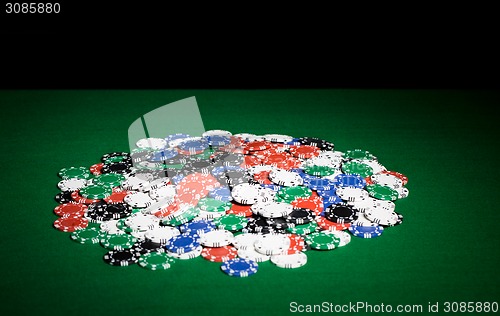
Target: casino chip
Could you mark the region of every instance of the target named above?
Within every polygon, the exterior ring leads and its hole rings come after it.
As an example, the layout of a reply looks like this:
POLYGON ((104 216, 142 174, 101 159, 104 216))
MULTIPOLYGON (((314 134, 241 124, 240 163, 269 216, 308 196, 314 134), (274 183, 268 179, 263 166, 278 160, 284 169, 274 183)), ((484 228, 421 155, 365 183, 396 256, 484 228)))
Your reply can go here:
POLYGON ((381 236, 384 230, 385 229, 381 226, 362 226, 352 225, 349 227, 349 231, 353 236, 363 238, 373 238, 381 236))
POLYGON ((57 184, 58 188, 62 191, 75 191, 81 189, 87 185, 87 181, 86 179, 74 178, 68 178, 70 179, 62 180, 57 184))
POLYGON ((104 165, 103 163, 97 163, 99 164, 95 164, 89 167, 89 171, 95 176, 102 174, 102 172, 101 172, 104 165))
POLYGON ((351 239, 351 235, 345 231, 341 230, 332 230, 334 231, 329 231, 326 233, 332 234, 337 238, 340 240, 337 246, 335 247, 342 247, 350 243, 351 239))
POLYGON ((245 259, 250 260, 257 262, 262 262, 269 261, 270 259, 270 255, 267 255, 259 252, 254 248, 256 247, 248 247, 250 248, 242 249, 238 249, 238 257, 245 259))
POLYGON ((350 187, 338 187, 336 191, 336 195, 338 195, 343 200, 351 202, 363 200, 367 198, 368 198, 368 192, 360 188, 350 187))
POLYGON ((306 236, 305 239, 306 242, 311 248, 319 250, 330 250, 334 249, 339 246, 340 242, 340 238, 334 234, 325 232, 315 232, 306 236))
POLYGON ((233 133, 222 130, 209 130, 199 136, 180 133, 140 139, 130 153, 118 151, 105 153, 90 167, 63 167, 58 173, 56 202, 54 228, 69 233, 70 239, 81 244, 100 244, 110 251, 102 257, 106 263, 116 266, 138 265, 147 270, 169 270, 175 262, 202 257, 208 261, 221 263, 221 270, 230 276, 245 277, 257 273, 259 262, 270 261, 277 267, 287 269, 298 268, 307 264, 308 258, 306 251, 325 251, 347 246, 355 236, 356 242, 381 236, 383 231, 403 223, 403 214, 395 211, 398 200, 409 196, 408 177, 401 173, 388 170, 370 151, 359 149, 338 151, 332 142, 316 137, 295 137, 282 134, 265 134, 233 133))
POLYGON ((200 256, 203 250, 203 246, 199 246, 194 249, 194 250, 187 252, 183 253, 179 253, 168 251, 167 250, 167 255, 174 258, 183 260, 187 260, 196 258, 200 256))
POLYGON ((237 257, 237 250, 234 246, 226 245, 228 246, 218 247, 207 247, 203 249, 201 255, 203 258, 212 262, 224 262, 233 259, 237 257))
POLYGON ((85 167, 71 167, 67 168, 64 168, 59 171, 59 175, 63 180, 76 178, 79 179, 89 179, 91 176, 90 170, 89 170, 85 167))
POLYGON ((392 201, 396 200, 399 196, 399 194, 397 190, 388 186, 386 186, 379 184, 377 184, 367 185, 366 190, 368 191, 369 195, 377 199, 384 200, 392 201))
POLYGON ((337 231, 341 231, 347 229, 352 224, 348 223, 337 223, 329 220, 324 217, 320 216, 319 216, 315 219, 319 227, 320 228, 325 231, 333 231, 333 232, 337 231))
POLYGON ((194 234, 201 235, 208 232, 216 229, 216 225, 211 221, 205 220, 194 220, 180 226, 179 228, 182 233, 194 234))
POLYGON ((334 144, 325 140, 319 138, 313 137, 303 137, 299 138, 300 145, 306 145, 313 146, 317 147, 322 150, 333 150, 334 148, 334 144))
POLYGON ((243 204, 253 204, 259 201, 262 193, 262 186, 245 183, 234 186, 231 192, 232 198, 237 202, 243 204))
POLYGON ((237 231, 242 229, 246 227, 248 223, 248 219, 242 216, 240 216, 233 214, 227 214, 213 220, 214 225, 219 229, 222 229, 232 231, 237 231))
POLYGON ((83 204, 69 203, 64 203, 66 204, 61 204, 54 209, 54 213, 59 216, 64 217, 82 217, 88 209, 87 205, 83 204))
POLYGON ((205 233, 201 235, 201 238, 200 242, 203 246, 210 247, 222 247, 231 244, 233 241, 234 236, 233 235, 230 231, 223 229, 219 229, 217 230, 213 230, 205 233))
POLYGON ((77 230, 86 228, 88 225, 88 220, 79 216, 71 215, 69 216, 65 216, 58 219, 54 222, 54 227, 59 230, 65 232, 73 232, 77 230))
POLYGON ((333 222, 342 224, 343 223, 350 223, 358 218, 358 210, 347 204, 334 204, 336 205, 331 205, 326 208, 325 213, 325 217, 329 220, 333 222))
POLYGON ((124 202, 135 208, 145 208, 152 205, 154 201, 150 198, 148 194, 140 192, 135 192, 127 194, 124 198, 124 202))
POLYGON ((187 253, 196 250, 200 245, 200 237, 197 235, 183 234, 174 237, 168 240, 165 246, 168 251, 172 253, 181 254, 187 253))
POLYGON ((165 139, 157 138, 143 138, 145 139, 141 139, 136 142, 136 146, 139 148, 151 148, 155 150, 159 150, 164 148, 167 147, 167 142, 165 139))
POLYGON ((274 169, 276 170, 272 170, 269 174, 269 179, 274 183, 282 186, 286 186, 288 187, 302 185, 303 181, 299 174, 296 173, 291 171, 280 169, 274 169))
POLYGON ((77 230, 73 232, 72 232, 70 236, 72 240, 73 240, 82 244, 96 244, 100 242, 100 239, 104 237, 105 233, 99 229, 95 228, 86 228, 84 229, 77 230))
POLYGON ((159 243, 152 242, 151 240, 139 240, 130 248, 132 252, 138 255, 142 255, 153 252, 165 252, 165 248, 159 243))
POLYGON ((79 194, 83 197, 87 199, 102 199, 110 196, 113 192, 111 188, 107 186, 97 185, 88 185, 79 190, 79 194))
POLYGON ((115 173, 106 173, 108 174, 104 174, 97 176, 93 179, 93 183, 100 186, 104 186, 111 187, 111 188, 120 186, 125 179, 125 176, 115 173))
POLYGON ((180 235, 180 233, 178 229, 174 227, 162 226, 164 227, 158 226, 151 230, 146 231, 145 236, 144 234, 145 239, 152 241, 152 242, 157 243, 164 245, 172 238, 176 236, 180 235))
POLYGON ((306 235, 315 232, 318 228, 318 224, 315 222, 311 222, 306 224, 300 225, 296 225, 288 227, 286 230, 291 233, 299 235, 306 235))
POLYGON ((281 254, 287 251, 290 245, 290 240, 287 235, 281 234, 266 234, 258 237, 254 244, 255 250, 260 253, 266 255, 274 255, 281 254))
POLYGON ((293 224, 297 224, 299 225, 306 224, 314 220, 315 215, 314 212, 305 208, 294 208, 293 211, 286 216, 286 221, 293 224))
POLYGON ((55 198, 54 198, 57 203, 62 203, 60 204, 67 203, 78 203, 76 202, 75 202, 72 196, 74 192, 68 191, 64 191, 57 194, 56 194, 55 198))
POLYGON ((116 251, 109 251, 109 252, 105 254, 103 258, 105 262, 113 266, 128 266, 132 264, 134 264, 138 262, 138 256, 134 253, 129 250, 120 250, 116 251))
POLYGON ((138 264, 142 267, 151 270, 165 270, 170 268, 176 261, 176 260, 164 253, 158 252, 151 252, 141 256, 138 260, 138 264))
POLYGON ((121 232, 123 233, 111 234, 106 235, 100 239, 100 242, 103 247, 112 250, 122 250, 131 248, 135 243, 138 239, 133 236, 125 233, 125 232, 121 232))
POLYGON ((266 134, 262 136, 263 139, 274 143, 287 143, 293 140, 293 137, 288 135, 276 134, 266 134))
POLYGON ((373 173, 373 168, 368 165, 360 161, 358 161, 352 160, 347 162, 342 165, 342 171, 346 174, 356 174, 364 178, 365 178, 372 175, 373 173))
POLYGON ((239 258, 235 258, 224 262, 221 266, 222 271, 230 276, 239 277, 247 277, 258 272, 258 266, 257 262, 251 260, 239 258))
POLYGON ((234 236, 234 238, 232 243, 237 249, 241 249, 244 250, 249 248, 253 248, 255 243, 258 239, 260 235, 258 234, 248 233, 244 233, 234 236))
MULTIPOLYGON (((393 226, 402 223, 402 215, 399 214, 389 209, 386 209, 382 207, 378 207, 374 206, 374 207, 364 213, 365 216, 368 220, 383 226, 393 226)), ((360 226, 376 226, 374 225, 357 225, 360 226)))
POLYGON ((275 264, 278 267, 282 268, 291 269, 298 268, 304 266, 307 262, 307 256, 306 254, 302 252, 297 252, 299 253, 276 255, 271 257, 271 262, 275 264))
POLYGON ((271 202, 261 202, 254 204, 251 208, 253 213, 260 215, 267 218, 271 218, 284 217, 289 215, 293 211, 293 207, 288 203, 269 201, 271 202))
POLYGON ((340 174, 335 177, 333 181, 335 186, 338 187, 350 187, 363 189, 366 186, 366 182, 364 178, 357 174, 340 174))
POLYGON ((108 234, 118 234, 123 232, 124 231, 117 227, 118 220, 109 220, 111 221, 106 221, 100 224, 100 229, 104 232, 108 234))

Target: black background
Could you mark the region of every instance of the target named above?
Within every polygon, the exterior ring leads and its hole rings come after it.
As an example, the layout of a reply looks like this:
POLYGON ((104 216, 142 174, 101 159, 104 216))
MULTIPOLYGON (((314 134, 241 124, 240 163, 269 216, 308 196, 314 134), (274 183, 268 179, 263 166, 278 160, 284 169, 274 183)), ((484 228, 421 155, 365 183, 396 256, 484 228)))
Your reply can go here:
POLYGON ((87 1, 61 1, 61 14, 6 14, 3 6, 1 11, 2 59, 1 88, 279 88, 489 88, 498 89, 498 50, 495 46, 495 27, 492 8, 448 7, 386 7, 361 5, 354 7, 299 5, 271 6, 259 3, 215 3, 175 5, 150 1, 110 3, 87 1))

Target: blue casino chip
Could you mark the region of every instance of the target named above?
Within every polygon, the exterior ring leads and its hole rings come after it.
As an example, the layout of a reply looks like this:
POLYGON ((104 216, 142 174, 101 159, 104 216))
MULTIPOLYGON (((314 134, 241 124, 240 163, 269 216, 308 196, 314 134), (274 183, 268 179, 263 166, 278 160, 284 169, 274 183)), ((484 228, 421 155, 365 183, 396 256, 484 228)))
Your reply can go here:
POLYGON ((221 270, 225 273, 231 276, 240 277, 246 277, 253 274, 257 273, 258 269, 258 265, 255 261, 239 258, 235 258, 224 262, 221 266, 221 270))
POLYGON ((366 186, 366 182, 364 178, 356 174, 349 174, 351 175, 344 174, 340 174, 335 177, 333 182, 335 186, 340 187, 346 187, 363 188, 366 186))

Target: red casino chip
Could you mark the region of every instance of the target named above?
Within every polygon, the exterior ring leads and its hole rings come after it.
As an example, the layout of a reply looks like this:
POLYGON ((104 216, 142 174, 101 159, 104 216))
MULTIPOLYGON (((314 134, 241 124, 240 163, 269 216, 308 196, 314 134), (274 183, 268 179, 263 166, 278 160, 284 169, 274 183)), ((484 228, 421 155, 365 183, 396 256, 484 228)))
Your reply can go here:
POLYGON ((273 184, 273 182, 269 180, 269 177, 270 171, 260 171, 262 172, 255 173, 253 176, 254 180, 261 184, 273 184))
POLYGON ((228 214, 233 214, 247 217, 252 216, 253 213, 251 209, 251 205, 246 205, 237 203, 233 201, 232 202, 232 208, 225 212, 228 214))
POLYGON ((57 229, 64 232, 73 232, 76 230, 86 228, 88 225, 88 221, 86 218, 74 216, 69 216, 67 217, 62 217, 56 220, 53 225, 57 229))
POLYGON ((351 225, 350 223, 339 223, 333 222, 321 216, 316 217, 316 221, 318 225, 321 229, 331 231, 348 229, 351 225))
POLYGON ((113 193, 109 196, 103 199, 106 203, 111 204, 123 203, 124 201, 125 196, 130 193, 132 192, 125 190, 123 190, 121 191, 116 188, 113 188, 113 193))
POLYGON ((292 148, 289 150, 291 154, 295 157, 299 158, 306 159, 318 156, 320 152, 320 149, 315 146, 304 145, 300 146, 296 146, 292 148))
POLYGON ((311 195, 309 198, 298 198, 291 202, 290 204, 295 208, 305 208, 311 210, 316 214, 314 215, 320 215, 323 210, 323 205, 322 198, 318 196, 311 195))
POLYGON ((180 202, 179 204, 178 200, 167 206, 162 208, 152 214, 159 218, 171 218, 174 214, 180 210, 179 205, 180 207, 180 202))
POLYGON ((244 147, 239 146, 241 145, 234 145, 230 144, 222 147, 219 147, 219 150, 225 152, 229 153, 242 154, 249 152, 245 150, 244 147))
POLYGON ((109 204, 112 204, 123 203, 123 199, 131 192, 127 191, 121 191, 119 192, 113 192, 111 195, 104 199, 105 202, 109 204))
POLYGON ((200 195, 195 193, 191 193, 185 192, 187 193, 182 193, 178 194, 175 198, 175 201, 179 204, 188 204, 192 206, 196 206, 198 204, 200 197, 200 195))
POLYGON ((98 176, 96 175, 101 175, 102 173, 101 171, 104 165, 104 163, 100 163, 92 165, 89 169, 92 174, 98 176))
POLYGON ((288 170, 300 168, 300 167, 302 164, 302 162, 297 158, 291 157, 282 163, 276 165, 277 168, 288 170))
POLYGON ((389 174, 394 176, 402 180, 404 186, 405 185, 408 183, 408 177, 398 172, 392 171, 382 171, 381 174, 389 174))
POLYGON ((372 185, 374 184, 370 176, 369 176, 365 178, 366 184, 368 185, 372 185))
POLYGON ((64 217, 81 217, 84 215, 88 208, 86 204, 70 203, 66 203, 58 206, 54 209, 54 213, 59 216, 64 217))
POLYGON ((228 246, 220 247, 207 247, 203 248, 201 255, 203 258, 212 262, 224 262, 237 257, 237 250, 234 246, 226 245, 228 246))
POLYGON ((290 245, 286 253, 287 254, 294 254, 300 252, 304 249, 305 245, 305 241, 304 238, 298 235, 292 234, 288 235, 288 236, 290 240, 290 245))
POLYGON ((290 145, 285 144, 281 143, 271 143, 271 148, 279 152, 283 152, 291 147, 290 146, 290 145))
POLYGON ((290 154, 282 152, 275 152, 264 156, 263 160, 262 158, 262 163, 266 165, 276 166, 284 164, 286 164, 289 159, 293 158, 290 154))
POLYGON ((245 144, 245 150, 250 152, 255 151, 260 151, 265 150, 271 147, 271 145, 269 142, 263 141, 254 141, 245 144))
POLYGON ((261 164, 261 158, 260 160, 257 156, 251 155, 247 155, 244 157, 244 161, 240 166, 243 168, 247 168, 261 164))
POLYGON ((243 146, 245 145, 245 141, 242 139, 238 137, 232 136, 230 136, 230 141, 229 145, 238 146, 243 146))
POLYGON ((187 176, 181 180, 177 186, 177 192, 183 194, 193 194, 197 200, 207 196, 209 191, 221 185, 211 174, 194 173, 187 176))

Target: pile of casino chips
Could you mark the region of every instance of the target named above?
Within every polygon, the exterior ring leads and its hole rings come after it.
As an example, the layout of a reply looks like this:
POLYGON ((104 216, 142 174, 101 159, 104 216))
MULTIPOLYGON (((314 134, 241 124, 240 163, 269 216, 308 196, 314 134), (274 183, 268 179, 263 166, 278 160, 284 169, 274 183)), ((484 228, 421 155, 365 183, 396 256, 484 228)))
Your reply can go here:
POLYGON ((400 173, 388 170, 368 151, 358 149, 335 152, 334 144, 325 140, 309 137, 296 138, 286 135, 271 134, 260 136, 249 134, 232 134, 228 131, 211 130, 198 137, 177 133, 163 138, 148 138, 139 140, 131 153, 116 152, 103 155, 100 163, 88 167, 73 167, 60 169, 59 176, 63 179, 57 184, 61 191, 55 198, 59 204, 53 212, 60 217, 54 222, 54 227, 70 234, 71 239, 82 244, 99 244, 106 249, 103 258, 106 263, 116 266, 127 266, 135 264, 150 270, 169 269, 177 262, 202 256, 205 260, 221 263, 220 269, 230 276, 245 277, 256 273, 260 262, 269 260, 279 268, 299 268, 307 263, 307 251, 330 251, 346 245, 351 241, 351 236, 362 238, 380 237, 388 227, 401 224, 404 217, 395 211, 395 200, 408 197, 407 177, 400 173))

